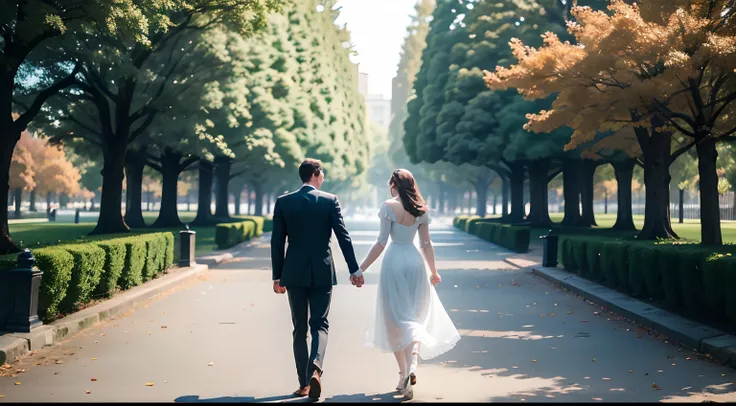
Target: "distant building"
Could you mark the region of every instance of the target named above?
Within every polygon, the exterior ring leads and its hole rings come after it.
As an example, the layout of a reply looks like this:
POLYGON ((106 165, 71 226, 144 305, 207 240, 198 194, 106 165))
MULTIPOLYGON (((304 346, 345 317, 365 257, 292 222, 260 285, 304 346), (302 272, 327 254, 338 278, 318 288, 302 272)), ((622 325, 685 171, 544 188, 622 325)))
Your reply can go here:
POLYGON ((380 127, 387 129, 389 128, 391 117, 391 98, 387 99, 382 95, 368 94, 368 84, 369 74, 360 72, 359 77, 359 91, 365 100, 368 118, 374 123, 380 127))
POLYGON ((391 121, 391 99, 387 99, 382 95, 370 94, 366 100, 366 105, 368 112, 368 116, 371 121, 380 127, 388 129, 391 121))

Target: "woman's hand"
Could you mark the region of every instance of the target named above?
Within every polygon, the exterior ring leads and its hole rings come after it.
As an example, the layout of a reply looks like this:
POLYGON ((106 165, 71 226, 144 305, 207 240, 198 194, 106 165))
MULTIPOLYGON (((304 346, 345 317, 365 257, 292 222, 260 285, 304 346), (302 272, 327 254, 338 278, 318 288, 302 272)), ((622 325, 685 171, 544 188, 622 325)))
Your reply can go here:
POLYGON ((435 273, 431 275, 430 282, 431 282, 433 286, 435 286, 440 283, 441 283, 441 278, 439 274, 437 273, 435 273))

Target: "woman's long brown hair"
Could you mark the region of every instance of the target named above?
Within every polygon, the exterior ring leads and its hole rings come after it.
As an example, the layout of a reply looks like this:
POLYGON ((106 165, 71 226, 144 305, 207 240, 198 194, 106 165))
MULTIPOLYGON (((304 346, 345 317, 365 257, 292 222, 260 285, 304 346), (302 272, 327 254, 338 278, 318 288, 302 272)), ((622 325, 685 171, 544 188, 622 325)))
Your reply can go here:
POLYGON ((402 169, 396 169, 393 173, 389 181, 389 185, 397 189, 402 205, 406 211, 416 218, 421 216, 427 212, 428 210, 414 178, 412 174, 408 170, 402 169))

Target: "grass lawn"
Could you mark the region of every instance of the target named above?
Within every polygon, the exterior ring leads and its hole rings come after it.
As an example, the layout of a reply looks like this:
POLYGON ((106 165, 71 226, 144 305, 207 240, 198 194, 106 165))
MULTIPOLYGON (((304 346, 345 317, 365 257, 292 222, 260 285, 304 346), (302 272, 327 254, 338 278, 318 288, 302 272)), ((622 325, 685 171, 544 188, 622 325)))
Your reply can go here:
MULTIPOLYGON (((79 224, 57 222, 51 223, 9 224, 10 232, 14 242, 23 248, 41 247, 63 243, 99 239, 106 239, 145 233, 169 231, 173 233, 176 239, 175 260, 179 255, 179 234, 180 228, 168 229, 139 229, 125 234, 99 235, 91 236, 87 235, 95 228, 97 219, 81 217, 79 224)), ((196 232, 196 256, 203 255, 216 250, 215 237, 215 226, 207 227, 192 227, 191 229, 196 232)), ((181 212, 180 216, 181 220, 186 223, 191 222, 195 216, 195 212, 181 212)), ((157 217, 157 212, 144 212, 144 220, 151 225, 157 217)))
MULTIPOLYGON (((611 229, 615 222, 616 218, 616 213, 602 214, 596 214, 595 217, 598 226, 589 228, 560 228, 559 224, 564 217, 564 213, 551 213, 550 217, 555 224, 553 227, 556 235, 567 234, 604 235, 615 237, 627 237, 635 235, 639 232, 623 232, 611 229)), ((683 224, 677 223, 677 219, 673 219, 672 225, 675 232, 683 239, 700 242, 701 229, 699 220, 695 219, 685 219, 683 224)), ((721 227, 724 243, 731 243, 736 244, 736 221, 721 221, 721 227)), ((547 234, 549 228, 533 228, 531 235, 531 244, 542 244, 538 237, 547 234)), ((639 229, 643 226, 644 220, 644 215, 634 215, 634 220, 635 226, 639 229)), ((488 216, 491 217, 501 217, 499 216, 488 216)))
MULTIPOLYGON (((619 237, 624 237, 634 235, 638 232, 622 232, 609 229, 614 225, 616 218, 616 213, 611 214, 596 214, 595 218, 598 226, 587 229, 562 229, 557 234, 580 234, 609 235, 619 237)), ((701 229, 699 220, 693 219, 685 219, 683 224, 677 223, 677 219, 673 219, 672 225, 674 230, 681 238, 694 241, 700 241, 700 237, 701 229)), ((721 221, 721 227, 724 243, 736 243, 736 221, 721 221)), ((536 228, 532 230, 532 243, 539 243, 538 237, 547 233, 548 229, 544 228, 536 228)), ((635 226, 639 229, 643 226, 644 220, 644 215, 634 215, 634 220, 635 226)), ((563 213, 554 213, 549 215, 553 222, 557 223, 561 222, 564 215, 563 213)))

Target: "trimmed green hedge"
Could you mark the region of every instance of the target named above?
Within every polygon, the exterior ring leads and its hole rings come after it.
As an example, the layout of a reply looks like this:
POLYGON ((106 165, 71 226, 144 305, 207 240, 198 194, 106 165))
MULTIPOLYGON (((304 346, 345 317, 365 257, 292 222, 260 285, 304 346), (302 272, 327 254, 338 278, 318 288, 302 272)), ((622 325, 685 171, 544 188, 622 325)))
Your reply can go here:
POLYGON ((248 220, 247 221, 232 223, 222 223, 216 225, 215 241, 217 245, 218 249, 226 249, 234 246, 244 241, 247 241, 253 238, 256 234, 256 227, 255 222, 248 220))
POLYGON ((71 312, 77 310, 79 306, 88 303, 91 299, 92 293, 100 282, 105 261, 105 251, 101 248, 93 244, 74 244, 76 245, 57 246, 57 248, 63 249, 71 254, 74 259, 74 266, 72 270, 72 277, 65 297, 61 304, 62 311, 71 312))
POLYGON ((486 222, 479 222, 475 227, 475 235, 488 241, 510 249, 516 252, 527 252, 529 247, 531 232, 530 227, 516 226, 512 226, 498 223, 486 222))
POLYGON ((36 249, 32 251, 36 261, 35 266, 39 268, 43 273, 40 286, 38 314, 40 318, 45 322, 51 321, 55 319, 60 310, 61 303, 65 298, 69 289, 75 262, 74 256, 66 250, 54 247, 36 249))
MULTIPOLYGON (((43 273, 40 289, 39 306, 39 315, 44 322, 52 321, 61 313, 73 312, 96 297, 110 297, 119 289, 126 289, 143 283, 144 275, 150 279, 158 275, 173 264, 175 240, 173 234, 166 232, 149 234, 106 240, 95 240, 85 243, 60 245, 32 250, 37 266, 43 273)), ((0 269, 11 269, 17 267, 17 254, 0 257, 0 269)))
POLYGON ((479 216, 459 216, 453 220, 453 225, 457 228, 463 231, 467 232, 466 227, 467 222, 471 219, 480 218, 479 216))
POLYGON ((491 223, 498 222, 498 219, 491 218, 485 217, 484 218, 478 217, 473 217, 467 219, 465 223, 465 231, 470 234, 476 235, 477 233, 476 229, 478 224, 482 223, 491 222, 491 223))
POLYGON ((142 273, 143 269, 146 264, 147 248, 146 241, 136 238, 125 238, 120 240, 125 244, 126 252, 124 267, 121 276, 118 281, 118 286, 122 289, 127 289, 143 283, 143 278, 142 273))
POLYGON ((265 221, 264 217, 256 216, 239 216, 238 218, 242 219, 247 222, 252 222, 254 225, 254 236, 262 236, 264 231, 265 221))
POLYGON ((123 272, 126 258, 126 246, 124 242, 119 239, 114 240, 95 242, 96 245, 105 251, 105 261, 101 278, 99 283, 94 293, 101 296, 112 296, 118 289, 118 282, 123 272))
POLYGON ((620 240, 587 236, 560 236, 559 248, 561 261, 565 269, 586 278, 633 296, 658 303, 669 310, 700 319, 736 322, 736 257, 736 246, 710 247, 687 243, 654 243, 650 241, 620 240))

